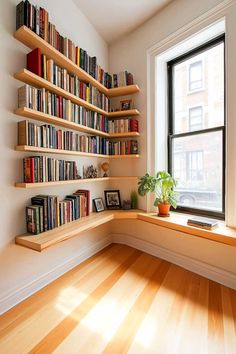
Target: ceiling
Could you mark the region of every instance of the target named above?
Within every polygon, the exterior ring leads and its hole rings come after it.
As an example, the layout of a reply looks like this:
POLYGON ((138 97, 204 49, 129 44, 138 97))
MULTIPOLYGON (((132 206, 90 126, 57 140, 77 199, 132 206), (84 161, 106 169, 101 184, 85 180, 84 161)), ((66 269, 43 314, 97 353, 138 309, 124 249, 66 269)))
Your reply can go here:
POLYGON ((151 17, 163 7, 173 0, 73 0, 74 2, 94 26, 100 35, 109 43, 115 40, 136 28, 151 17))

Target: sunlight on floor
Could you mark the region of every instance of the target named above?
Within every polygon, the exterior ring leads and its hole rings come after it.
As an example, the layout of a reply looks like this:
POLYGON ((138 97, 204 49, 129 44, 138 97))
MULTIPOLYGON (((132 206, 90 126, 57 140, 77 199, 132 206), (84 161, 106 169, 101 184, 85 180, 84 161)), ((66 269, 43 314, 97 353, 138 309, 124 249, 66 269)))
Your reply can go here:
POLYGON ((63 313, 63 314, 67 315, 71 314, 72 311, 89 295, 85 293, 80 291, 72 287, 69 287, 62 290, 57 300, 55 307, 63 313))

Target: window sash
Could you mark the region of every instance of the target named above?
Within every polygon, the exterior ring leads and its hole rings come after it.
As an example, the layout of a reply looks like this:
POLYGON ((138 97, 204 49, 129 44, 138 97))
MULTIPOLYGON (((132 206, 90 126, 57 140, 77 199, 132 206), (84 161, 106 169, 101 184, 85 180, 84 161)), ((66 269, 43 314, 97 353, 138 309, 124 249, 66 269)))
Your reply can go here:
MULTIPOLYGON (((225 97, 225 81, 224 84, 224 125, 219 126, 205 129, 201 129, 197 130, 174 134, 174 116, 173 111, 174 107, 173 92, 173 71, 174 65, 185 61, 190 58, 203 52, 221 43, 224 43, 224 49, 225 47, 225 36, 221 35, 213 40, 191 51, 172 61, 167 64, 168 72, 168 106, 169 110, 168 143, 168 169, 171 174, 173 171, 172 154, 173 156, 173 140, 179 137, 194 136, 198 134, 208 133, 218 131, 222 131, 222 186, 222 212, 218 212, 211 210, 207 210, 195 208, 191 208, 186 206, 178 206, 177 211, 188 213, 197 214, 215 217, 221 219, 225 219, 225 157, 226 153, 225 134, 225 106, 226 102, 225 97)), ((190 82, 190 75, 189 77, 189 84, 190 82)))

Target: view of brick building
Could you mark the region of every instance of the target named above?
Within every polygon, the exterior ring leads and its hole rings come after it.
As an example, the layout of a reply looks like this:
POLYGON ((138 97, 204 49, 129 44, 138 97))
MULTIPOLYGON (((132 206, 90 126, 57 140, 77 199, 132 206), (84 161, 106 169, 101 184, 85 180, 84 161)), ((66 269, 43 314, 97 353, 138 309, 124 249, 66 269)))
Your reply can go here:
POLYGON ((221 43, 203 52, 175 65, 173 73, 174 93, 173 101, 174 107, 174 124, 173 133, 177 135, 173 140, 173 150, 172 160, 174 177, 178 179, 179 205, 190 205, 195 208, 207 209, 209 208, 218 211, 222 210, 222 159, 218 158, 223 154, 222 139, 222 130, 206 131, 206 129, 219 127, 224 125, 224 44, 221 43), (198 131, 199 134, 184 136, 177 136, 179 134, 198 131))

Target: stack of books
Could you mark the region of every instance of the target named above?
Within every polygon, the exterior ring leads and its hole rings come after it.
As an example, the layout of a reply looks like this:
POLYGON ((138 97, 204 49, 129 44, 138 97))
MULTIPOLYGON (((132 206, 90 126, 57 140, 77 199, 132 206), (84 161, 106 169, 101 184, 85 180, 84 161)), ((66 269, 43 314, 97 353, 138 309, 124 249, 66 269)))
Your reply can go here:
POLYGON ((33 146, 37 147, 58 149, 74 151, 83 152, 87 152, 103 154, 107 155, 108 151, 108 140, 100 137, 94 136, 90 136, 80 135, 72 131, 58 129, 51 125, 47 125, 47 124, 39 126, 35 124, 28 121, 22 121, 18 123, 18 144, 21 145, 33 146))
POLYGON ((83 107, 73 103, 69 100, 63 97, 50 92, 44 89, 46 88, 38 89, 29 85, 24 85, 18 89, 18 107, 20 108, 24 107, 29 108, 64 119, 79 124, 92 127, 96 126, 97 121, 103 119, 104 121, 104 131, 107 124, 107 118, 99 113, 87 110, 83 107))
POLYGON ((68 73, 68 71, 56 65, 52 59, 47 59, 45 55, 41 54, 41 50, 37 48, 27 54, 27 69, 37 75, 49 81, 57 86, 90 103, 98 107, 107 111, 109 110, 109 99, 95 87, 88 83, 81 81, 76 75, 68 73))
POLYGON ((188 225, 209 230, 211 230, 215 228, 219 225, 219 222, 217 220, 203 217, 196 216, 198 217, 193 217, 189 219, 188 219, 187 223, 188 225))
POLYGON ((20 2, 16 7, 16 30, 25 25, 59 51, 106 87, 109 88, 133 84, 133 75, 127 71, 117 74, 111 75, 102 68, 97 62, 97 58, 94 56, 92 57, 88 55, 87 51, 75 45, 73 41, 61 35, 54 24, 49 21, 49 14, 44 8, 32 5, 28 0, 20 2))
POLYGON ((44 156, 33 156, 31 157, 27 157, 23 159, 23 177, 25 183, 31 183, 46 182, 57 181, 74 180, 79 178, 76 163, 75 161, 68 161, 51 158, 44 156))
POLYGON ((31 199, 31 206, 26 207, 26 223, 27 231, 33 234, 37 234, 53 229, 62 225, 89 215, 90 211, 90 190, 79 190, 71 195, 67 195, 63 201, 59 201, 59 197, 50 195, 38 195, 32 198, 31 199))
POLYGON ((138 124, 138 120, 134 119, 124 118, 126 119, 119 119, 109 120, 108 125, 109 133, 120 133, 133 132, 137 132, 139 131, 138 124))
POLYGON ((109 155, 121 155, 134 154, 138 154, 138 144, 137 140, 129 140, 127 141, 119 141, 109 142, 109 155))

